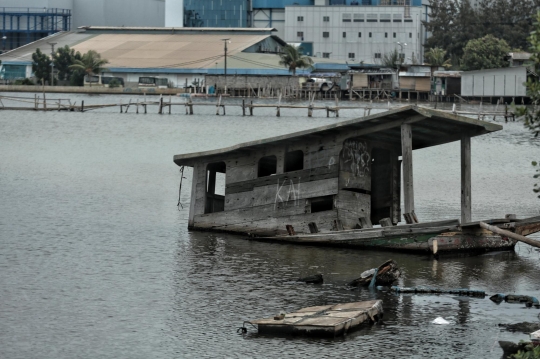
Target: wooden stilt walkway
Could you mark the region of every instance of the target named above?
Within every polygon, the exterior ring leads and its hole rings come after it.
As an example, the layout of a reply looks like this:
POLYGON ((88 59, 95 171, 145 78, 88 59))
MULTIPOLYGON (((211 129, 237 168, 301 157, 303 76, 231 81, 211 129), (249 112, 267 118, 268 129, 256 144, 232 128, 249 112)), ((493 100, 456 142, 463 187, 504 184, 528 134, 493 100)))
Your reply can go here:
MULTIPOLYGON (((44 92, 41 96, 36 94, 34 98, 9 96, 0 95, 0 110, 31 111, 55 111, 84 112, 106 108, 118 107, 121 113, 127 113, 134 108, 136 114, 142 113, 148 114, 148 106, 158 106, 158 114, 172 113, 172 106, 185 106, 185 115, 194 115, 194 107, 211 106, 216 108, 216 115, 226 115, 226 107, 241 107, 243 116, 253 116, 256 108, 276 108, 276 117, 280 117, 282 109, 307 109, 307 116, 312 118, 314 111, 326 111, 326 117, 333 116, 337 118, 342 110, 363 110, 363 116, 370 116, 373 108, 373 99, 365 106, 341 106, 336 95, 334 106, 323 106, 315 104, 316 93, 310 95, 308 104, 298 104, 282 103, 282 95, 279 93, 277 104, 265 103, 254 104, 252 100, 242 99, 242 103, 225 103, 222 96, 218 96, 216 102, 194 102, 192 97, 184 98, 184 102, 173 102, 171 95, 167 100, 161 94, 158 101, 147 101, 145 93, 143 101, 130 99, 127 104, 122 102, 105 104, 87 104, 83 101, 79 104, 68 99, 47 99, 44 92), (24 106, 4 106, 2 100, 6 100, 19 103, 33 104, 24 106)), ((498 104, 495 111, 483 111, 481 103, 478 112, 470 111, 458 111, 454 103, 452 110, 446 110, 446 112, 462 115, 473 115, 483 120, 486 116, 492 117, 495 122, 496 117, 502 117, 507 121, 511 119, 515 120, 515 114, 505 105, 504 111, 498 111, 498 104)), ((388 101, 388 109, 392 107, 392 103, 388 101)), ((394 107, 402 104, 398 103, 394 107)))

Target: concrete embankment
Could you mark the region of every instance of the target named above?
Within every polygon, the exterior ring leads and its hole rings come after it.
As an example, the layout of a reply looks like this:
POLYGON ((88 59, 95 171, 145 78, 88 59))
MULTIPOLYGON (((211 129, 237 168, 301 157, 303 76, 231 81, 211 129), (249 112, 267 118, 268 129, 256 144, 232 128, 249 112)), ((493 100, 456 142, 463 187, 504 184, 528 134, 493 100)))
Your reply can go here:
POLYGON ((93 87, 63 86, 36 86, 14 85, 0 85, 0 92, 30 92, 34 93, 38 92, 53 93, 66 93, 89 94, 143 94, 145 93, 149 95, 155 94, 156 95, 174 95, 180 93, 185 93, 184 89, 176 88, 137 88, 123 87, 117 88, 93 87))

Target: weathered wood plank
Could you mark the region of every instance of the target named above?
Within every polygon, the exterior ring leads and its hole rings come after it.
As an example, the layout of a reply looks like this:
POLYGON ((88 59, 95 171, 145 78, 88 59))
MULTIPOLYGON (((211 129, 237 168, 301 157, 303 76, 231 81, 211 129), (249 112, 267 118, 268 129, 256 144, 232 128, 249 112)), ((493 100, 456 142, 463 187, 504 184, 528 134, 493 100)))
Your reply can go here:
POLYGON ((198 166, 196 164, 192 172, 192 181, 191 196, 188 223, 188 228, 190 228, 194 225, 195 207, 197 195, 197 184, 199 176, 198 166))
POLYGON ((471 205, 471 140, 470 136, 462 135, 461 142, 461 219, 462 223, 466 223, 471 221, 472 216, 471 205))
POLYGON ((282 174, 257 178, 251 180, 233 183, 232 184, 227 181, 226 190, 226 194, 232 194, 241 192, 252 191, 255 187, 259 187, 271 185, 274 186, 278 181, 281 183, 285 180, 290 180, 295 183, 301 183, 320 180, 337 177, 337 165, 333 165, 331 166, 287 172, 282 174))
POLYGON ((288 224, 292 225, 297 233, 309 233, 309 222, 315 222, 321 231, 332 231, 332 221, 337 218, 336 210, 331 210, 322 212, 304 214, 304 213, 293 215, 278 217, 271 217, 263 219, 256 219, 235 223, 217 224, 200 221, 198 217, 195 218, 195 228, 208 229, 212 229, 269 236, 286 233, 285 225, 288 224))
POLYGON ((364 217, 369 216, 371 209, 371 197, 367 194, 352 192, 350 191, 340 190, 336 196, 335 205, 338 211, 338 216, 342 223, 345 229, 352 229, 356 227, 360 217, 364 217))
POLYGON ((274 204, 277 206, 279 203, 291 201, 297 201, 308 198, 318 197, 337 194, 338 190, 338 178, 333 178, 302 183, 300 182, 293 182, 291 179, 277 180, 275 184, 266 186, 254 187, 253 194, 254 199, 253 204, 255 206, 270 204, 274 204))

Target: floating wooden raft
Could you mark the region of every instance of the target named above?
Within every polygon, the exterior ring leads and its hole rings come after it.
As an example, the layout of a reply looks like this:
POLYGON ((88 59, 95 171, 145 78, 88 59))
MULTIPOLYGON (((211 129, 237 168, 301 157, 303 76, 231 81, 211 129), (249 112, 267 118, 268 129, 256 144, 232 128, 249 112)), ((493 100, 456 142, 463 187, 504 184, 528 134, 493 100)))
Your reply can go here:
POLYGON ((266 318, 254 320, 247 322, 258 326, 258 332, 262 334, 297 335, 324 336, 338 336, 346 334, 348 331, 367 321, 375 322, 382 318, 383 313, 382 300, 374 300, 372 301, 367 301, 311 307, 304 308, 292 313, 286 314, 282 319, 266 318))

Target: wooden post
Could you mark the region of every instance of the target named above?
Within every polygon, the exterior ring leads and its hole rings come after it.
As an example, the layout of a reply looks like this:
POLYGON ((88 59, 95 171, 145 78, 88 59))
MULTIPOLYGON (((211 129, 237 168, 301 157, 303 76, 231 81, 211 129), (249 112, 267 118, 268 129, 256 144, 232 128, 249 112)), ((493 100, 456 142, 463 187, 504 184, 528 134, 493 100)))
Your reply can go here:
POLYGON ((159 106, 158 114, 162 114, 163 112, 163 99, 162 95, 160 95, 159 106))
POLYGON ((252 102, 251 100, 249 109, 250 115, 251 116, 253 116, 253 101, 252 102))
POLYGON ((218 99, 218 102, 216 106, 216 115, 219 115, 219 110, 221 102, 221 94, 218 99))
POLYGON ((37 110, 38 109, 38 105, 37 94, 35 94, 34 104, 35 106, 33 107, 37 110))
POLYGON ((461 142, 461 223, 466 223, 471 222, 472 215, 471 214, 471 141, 470 136, 462 135, 461 142))
POLYGON ((43 92, 43 107, 45 111, 47 108, 46 103, 46 99, 45 92, 43 92))
POLYGON ((192 115, 193 115, 193 102, 191 97, 190 96, 189 102, 190 106, 189 107, 189 114, 192 115))
POLYGON ((81 105, 81 112, 84 112, 84 100, 82 100, 81 105))
POLYGON ((414 210, 414 198, 413 175, 412 141, 412 128, 410 124, 402 124, 401 127, 402 160, 403 162, 403 182, 404 204, 405 213, 412 213, 414 210))
POLYGON ((244 117, 245 115, 245 99, 243 99, 242 102, 242 111, 244 117))
POLYGON ((169 106, 168 104, 169 108, 169 114, 171 114, 172 104, 172 97, 170 94, 169 99, 169 106))

